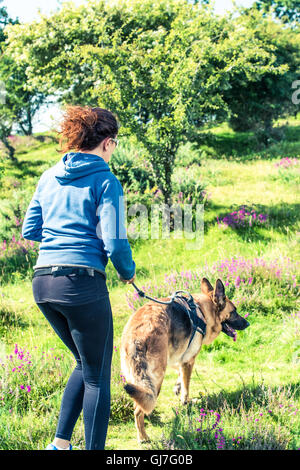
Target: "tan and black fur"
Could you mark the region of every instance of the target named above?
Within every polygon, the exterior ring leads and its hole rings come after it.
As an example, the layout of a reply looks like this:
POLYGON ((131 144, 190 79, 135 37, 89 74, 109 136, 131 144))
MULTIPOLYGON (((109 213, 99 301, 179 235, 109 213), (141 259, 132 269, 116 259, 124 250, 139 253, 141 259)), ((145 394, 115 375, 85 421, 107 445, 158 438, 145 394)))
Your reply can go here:
MULTIPOLYGON (((204 337, 197 331, 189 347, 188 343, 192 333, 191 323, 187 314, 179 305, 165 305, 150 301, 141 307, 130 317, 123 331, 121 343, 121 367, 122 373, 126 380, 125 390, 134 400, 134 412, 138 438, 140 442, 149 440, 144 428, 144 414, 150 414, 155 406, 168 365, 178 370, 178 379, 174 389, 176 394, 181 393, 181 403, 187 403, 189 399, 189 385, 195 359, 201 348, 202 344, 210 344, 222 331, 230 336, 234 336, 234 329, 241 330, 249 326, 248 322, 237 314, 234 304, 226 297, 224 285, 220 279, 217 280, 214 289, 207 279, 203 278, 201 282, 201 293, 192 294, 196 305, 200 306, 201 310, 197 307, 197 315, 203 318, 201 312, 202 310, 206 324, 206 333, 204 337)), ((158 299, 165 301, 170 300, 170 297, 158 299)))

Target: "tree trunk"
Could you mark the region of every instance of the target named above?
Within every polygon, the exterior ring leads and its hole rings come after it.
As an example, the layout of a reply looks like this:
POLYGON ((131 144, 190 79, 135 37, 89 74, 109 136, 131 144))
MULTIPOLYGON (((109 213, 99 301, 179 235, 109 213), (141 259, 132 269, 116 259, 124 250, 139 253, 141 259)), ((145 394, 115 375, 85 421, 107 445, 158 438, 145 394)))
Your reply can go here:
POLYGON ((27 108, 27 117, 28 129, 26 135, 31 136, 33 131, 32 120, 32 115, 30 107, 28 110, 27 108))
POLYGON ((26 114, 27 118, 25 123, 20 122, 18 123, 24 135, 29 136, 31 136, 33 132, 32 119, 32 117, 30 109, 27 109, 26 114))
MULTIPOLYGON (((172 204, 172 182, 171 180, 173 171, 175 156, 176 152, 167 149, 166 155, 164 156, 164 160, 163 191, 164 201, 168 206, 170 208, 172 204)), ((170 219, 170 230, 173 231, 174 229, 174 213, 170 211, 169 215, 170 219)))
POLYGON ((2 137, 2 141, 4 145, 8 151, 8 155, 10 159, 11 160, 15 163, 18 163, 18 161, 16 157, 14 156, 15 152, 15 150, 13 146, 10 143, 6 137, 2 137))

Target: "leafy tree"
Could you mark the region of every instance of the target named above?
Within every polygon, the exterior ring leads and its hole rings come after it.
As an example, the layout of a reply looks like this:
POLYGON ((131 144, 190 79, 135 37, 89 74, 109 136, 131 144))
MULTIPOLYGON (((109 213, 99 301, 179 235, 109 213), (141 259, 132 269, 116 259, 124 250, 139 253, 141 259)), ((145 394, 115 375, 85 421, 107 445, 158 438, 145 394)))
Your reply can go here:
POLYGON ((5 38, 4 31, 5 26, 9 24, 14 24, 17 22, 10 18, 5 7, 1 7, 1 5, 3 2, 3 0, 0 0, 0 51, 2 50, 2 46, 4 42, 5 38))
POLYGON ((274 64, 273 50, 256 31, 256 24, 250 22, 243 24, 238 18, 229 16, 217 17, 211 7, 188 3, 184 0, 133 0, 121 1, 112 7, 108 2, 92 0, 76 9, 72 3, 65 3, 60 11, 49 17, 43 16, 35 23, 8 27, 8 50, 17 63, 24 61, 28 64, 26 71, 30 85, 50 94, 58 93, 61 103, 100 105, 109 109, 117 114, 122 124, 123 133, 134 134, 148 151, 158 186, 163 193, 165 202, 169 203, 171 195, 171 179, 177 149, 182 142, 195 139, 202 127, 208 123, 224 121, 232 114, 230 94, 240 86, 258 82, 268 73, 282 75, 289 69, 285 63, 274 64))
POLYGON ((8 25, 17 25, 20 21, 9 18, 5 8, 0 8, 0 24, 3 28, 0 28, 0 51, 1 55, 0 66, 0 81, 5 92, 0 102, 0 139, 8 151, 9 158, 16 162, 17 160, 14 156, 15 151, 9 140, 9 136, 11 133, 14 125, 16 125, 18 131, 25 135, 31 135, 33 130, 33 118, 35 114, 46 99, 46 95, 35 88, 29 85, 26 71, 28 64, 23 60, 16 61, 10 54, 6 46, 6 34, 4 28, 8 25))
POLYGON ((265 12, 270 12, 270 10, 273 10, 276 16, 284 22, 299 22, 300 18, 300 5, 298 0, 258 0, 254 3, 258 8, 265 12))
POLYGON ((7 107, 11 112, 11 116, 14 116, 13 120, 17 127, 17 131, 21 132, 24 135, 32 135, 33 127, 33 120, 34 116, 46 99, 46 95, 33 88, 27 83, 28 79, 26 73, 26 63, 17 63, 6 50, 2 55, 0 66, 0 79, 5 83, 6 93, 6 101, 3 112, 7 112, 7 107))
MULTIPOLYGON (((14 113, 8 101, 7 85, 6 78, 0 73, 0 93, 1 91, 0 100, 0 140, 4 145, 8 151, 9 157, 15 161, 14 152, 14 148, 10 143, 8 138, 11 132, 13 124, 14 117, 14 113)), ((1 57, 0 66, 0 70, 4 65, 5 61, 3 58, 4 43, 5 39, 4 29, 6 25, 16 23, 11 19, 10 19, 8 14, 6 8, 2 7, 0 9, 0 53, 1 57)), ((0 6, 2 2, 3 4, 3 0, 0 0, 0 6)))
MULTIPOLYGON (((271 59, 264 72, 250 77, 242 71, 236 74, 234 81, 231 81, 231 88, 224 92, 224 98, 230 108, 231 114, 229 122, 233 129, 237 131, 243 131, 254 130, 261 139, 267 143, 271 135, 275 133, 272 128, 273 123, 277 118, 288 116, 296 110, 291 98, 292 92, 291 88, 292 84, 298 77, 300 62, 300 30, 285 27, 272 19, 271 14, 265 17, 256 9, 242 9, 240 16, 236 20, 242 35, 246 34, 245 31, 252 31, 255 38, 263 43, 265 51, 271 59)), ((255 64, 254 58, 248 58, 255 64)))

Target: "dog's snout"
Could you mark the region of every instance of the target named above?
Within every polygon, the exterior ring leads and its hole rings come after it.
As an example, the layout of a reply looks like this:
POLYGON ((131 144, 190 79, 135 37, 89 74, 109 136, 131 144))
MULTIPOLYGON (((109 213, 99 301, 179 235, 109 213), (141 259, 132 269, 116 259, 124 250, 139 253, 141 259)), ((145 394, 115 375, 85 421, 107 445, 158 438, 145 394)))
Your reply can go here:
POLYGON ((230 326, 236 330, 243 330, 249 327, 250 325, 250 323, 244 318, 240 316, 239 315, 237 319, 233 321, 229 321, 227 322, 229 325, 230 326))

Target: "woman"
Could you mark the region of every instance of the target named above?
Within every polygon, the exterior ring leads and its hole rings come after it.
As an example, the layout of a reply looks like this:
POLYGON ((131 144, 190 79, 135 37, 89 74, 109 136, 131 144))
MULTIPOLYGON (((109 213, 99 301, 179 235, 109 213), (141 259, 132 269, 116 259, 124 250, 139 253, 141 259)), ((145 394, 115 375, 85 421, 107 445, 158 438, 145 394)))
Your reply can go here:
POLYGON ((41 242, 32 282, 34 299, 38 306, 57 334, 74 355, 77 364, 67 383, 63 396, 55 437, 52 443, 48 445, 47 450, 72 450, 70 440, 74 426, 82 409, 84 421, 86 450, 104 450, 110 410, 110 379, 113 344, 113 321, 105 270, 109 257, 117 271, 118 277, 125 283, 132 283, 135 278, 135 264, 126 234, 124 219, 123 189, 115 175, 111 173, 108 163, 117 144, 118 124, 113 114, 106 109, 75 106, 68 106, 62 122, 60 143, 67 142, 60 152, 73 151, 65 154, 57 164, 43 173, 26 213, 22 228, 22 234, 24 238, 41 242))

